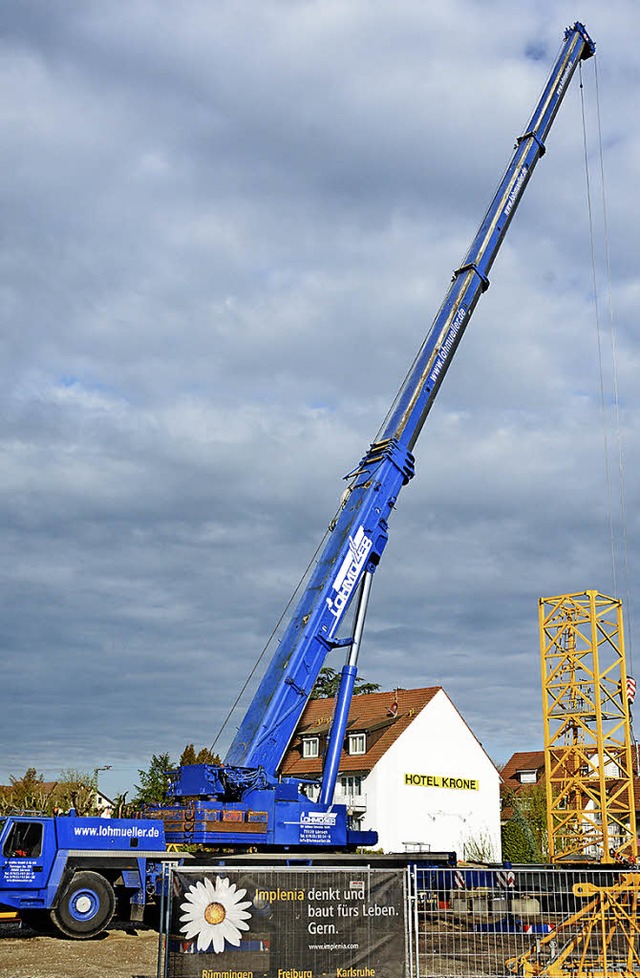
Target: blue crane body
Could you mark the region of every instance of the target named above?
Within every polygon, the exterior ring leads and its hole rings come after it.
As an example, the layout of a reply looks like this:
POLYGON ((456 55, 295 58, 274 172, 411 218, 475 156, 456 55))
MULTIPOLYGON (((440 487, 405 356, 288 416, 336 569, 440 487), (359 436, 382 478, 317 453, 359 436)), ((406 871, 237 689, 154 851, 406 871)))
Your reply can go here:
POLYGON ((47 912, 58 929, 72 937, 91 937, 107 927, 117 904, 128 904, 131 919, 137 919, 148 897, 156 892, 159 869, 166 859, 182 858, 166 851, 166 844, 197 844, 214 849, 277 852, 349 850, 376 845, 377 833, 350 828, 346 807, 333 801, 372 578, 388 540, 388 522, 400 492, 414 474, 413 449, 476 304, 489 283, 489 272, 536 164, 545 151, 545 140, 578 63, 594 54, 595 47, 584 26, 578 22, 566 30, 561 50, 526 130, 517 143, 503 177, 462 264, 454 272, 450 288, 379 433, 352 473, 323 550, 222 765, 185 765, 170 774, 169 803, 149 809, 144 819, 95 819, 73 816, 11 815, 0 821, 0 906, 18 909, 20 913, 47 912), (301 779, 281 777, 279 767, 328 653, 339 646, 348 649, 329 736, 318 801, 307 798, 301 779), (349 636, 339 635, 349 609, 355 610, 349 636))
POLYGON ((374 844, 373 833, 351 831, 333 797, 351 698, 357 673, 357 656, 372 577, 388 540, 388 522, 401 490, 415 474, 412 451, 479 298, 489 285, 489 272, 539 158, 545 153, 545 141, 578 63, 594 54, 595 47, 583 24, 577 23, 565 32, 563 45, 524 134, 520 136, 497 190, 461 265, 455 270, 449 290, 378 435, 353 472, 325 546, 291 619, 221 766, 197 765, 180 768, 172 777, 171 793, 177 804, 166 811, 168 837, 178 843, 192 838, 210 845, 223 835, 226 843, 235 831, 219 833, 229 808, 249 818, 252 811, 265 815, 258 834, 244 825, 235 840, 267 847, 309 845, 314 838, 319 845, 363 846, 374 844), (279 777, 278 770, 329 651, 342 645, 348 649, 325 758, 319 802, 313 804, 300 793, 298 782, 279 777), (340 627, 353 600, 357 605, 353 635, 339 637, 340 627))
POLYGON ((40 926, 44 914, 51 915, 51 921, 60 932, 73 938, 90 938, 108 926, 119 903, 130 920, 142 920, 145 903, 160 891, 163 867, 167 860, 182 860, 184 855, 167 853, 164 825, 156 819, 81 817, 72 812, 66 816, 45 816, 33 813, 0 817, 0 906, 18 910, 22 919, 40 926))

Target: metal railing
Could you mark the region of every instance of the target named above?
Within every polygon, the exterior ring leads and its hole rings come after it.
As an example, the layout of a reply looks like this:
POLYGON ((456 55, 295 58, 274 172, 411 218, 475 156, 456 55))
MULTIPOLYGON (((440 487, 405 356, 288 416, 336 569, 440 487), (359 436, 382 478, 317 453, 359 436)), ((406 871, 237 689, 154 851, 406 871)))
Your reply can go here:
POLYGON ((347 808, 364 812, 367 806, 366 794, 359 792, 354 792, 346 791, 337 784, 334 799, 336 803, 342 804, 347 806, 347 808))

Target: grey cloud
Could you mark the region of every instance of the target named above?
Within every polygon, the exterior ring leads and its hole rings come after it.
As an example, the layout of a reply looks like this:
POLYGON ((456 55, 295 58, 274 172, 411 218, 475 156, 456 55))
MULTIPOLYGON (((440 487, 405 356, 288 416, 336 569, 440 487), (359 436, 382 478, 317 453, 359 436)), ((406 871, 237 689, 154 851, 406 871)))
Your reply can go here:
MULTIPOLYGON (((8 4, 0 55, 0 121, 6 153, 0 166, 2 347, 0 513, 3 590, 0 667, 1 783, 31 763, 53 776, 62 767, 114 763, 103 783, 112 790, 129 786, 150 753, 212 741, 337 506, 344 474, 357 462, 374 435, 462 256, 533 105, 573 10, 544 2, 517 13, 506 2, 433 4, 405 1, 388 11, 363 2, 311 5, 184 2, 179 10, 148 0, 144 3, 8 4)), ((576 85, 564 105, 476 314, 417 448, 418 475, 399 500, 387 553, 377 575, 361 664, 363 675, 385 687, 441 682, 495 758, 541 744, 536 598, 572 588, 612 588, 579 94, 576 85)), ((628 2, 607 8, 588 2, 583 15, 598 44, 628 522, 631 567, 637 563, 637 271, 634 264, 637 76, 628 2)), ((616 468, 605 282, 600 288, 612 474, 616 468)), ((596 144, 590 143, 595 198, 598 188, 596 144)))

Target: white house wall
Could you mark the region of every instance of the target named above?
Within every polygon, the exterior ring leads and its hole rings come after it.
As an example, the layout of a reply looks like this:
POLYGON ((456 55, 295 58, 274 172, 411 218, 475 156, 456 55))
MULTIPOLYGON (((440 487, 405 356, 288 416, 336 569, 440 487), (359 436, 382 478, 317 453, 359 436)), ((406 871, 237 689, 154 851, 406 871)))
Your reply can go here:
POLYGON ((500 834, 499 773, 443 691, 439 691, 374 767, 363 786, 367 809, 362 827, 376 828, 379 835, 379 847, 385 851, 403 851, 417 847, 433 851, 456 851, 459 858, 470 858, 473 844, 484 852, 484 859, 501 859, 500 834), (407 774, 424 783, 407 784, 407 774), (459 785, 465 782, 472 783, 472 787, 452 787, 457 781, 459 785))

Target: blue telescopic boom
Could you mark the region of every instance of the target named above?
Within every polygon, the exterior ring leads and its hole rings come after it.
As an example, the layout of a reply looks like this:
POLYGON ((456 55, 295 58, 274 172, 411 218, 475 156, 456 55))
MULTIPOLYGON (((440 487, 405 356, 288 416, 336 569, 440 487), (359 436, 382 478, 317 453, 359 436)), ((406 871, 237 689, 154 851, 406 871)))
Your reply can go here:
MULTIPOLYGON (((342 507, 306 588, 225 758, 225 767, 262 768, 268 777, 274 777, 329 651, 337 646, 352 645, 352 639, 338 639, 338 629, 353 598, 359 593, 363 575, 374 572, 388 540, 388 521, 401 489, 414 474, 413 448, 478 300, 489 284, 488 274, 536 164, 545 151, 545 140, 579 61, 593 55, 595 47, 584 26, 578 22, 566 31, 562 48, 526 130, 519 139, 493 199, 462 264, 454 272, 451 286, 383 425, 366 454, 350 477, 342 507)), ((345 683, 338 699, 321 798, 326 804, 331 802, 355 676, 355 665, 348 663, 344 670, 345 683)))

